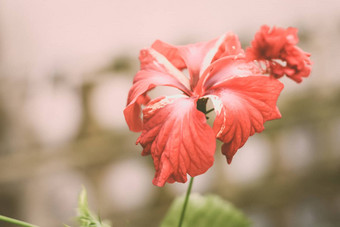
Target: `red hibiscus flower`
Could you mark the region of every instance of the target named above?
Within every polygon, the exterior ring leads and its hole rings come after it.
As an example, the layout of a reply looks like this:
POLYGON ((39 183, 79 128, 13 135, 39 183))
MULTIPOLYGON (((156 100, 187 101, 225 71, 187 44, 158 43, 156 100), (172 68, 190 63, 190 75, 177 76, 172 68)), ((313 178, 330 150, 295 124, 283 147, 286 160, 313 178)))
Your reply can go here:
POLYGON ((297 82, 301 82, 303 77, 308 77, 311 71, 311 67, 310 54, 303 51, 295 45, 298 43, 297 30, 296 28, 291 28, 286 29, 273 27, 271 30, 268 26, 262 26, 259 32, 256 33, 255 38, 252 42, 252 46, 246 49, 246 53, 248 60, 256 60, 264 62, 267 67, 266 68, 272 77, 279 78, 285 75, 297 82))
MULTIPOLYGON (((216 145, 216 138, 223 142, 222 151, 229 164, 237 150, 244 145, 249 136, 264 129, 264 123, 269 120, 281 118, 281 116, 276 104, 279 95, 284 85, 274 78, 266 76, 261 66, 254 61, 247 59, 236 35, 229 33, 211 41, 182 46, 174 46, 157 40, 150 48, 144 49, 140 52, 140 70, 136 75, 133 81, 133 85, 129 92, 127 104, 124 114, 130 130, 142 132, 137 141, 143 148, 142 155, 152 155, 156 172, 153 182, 156 186, 162 186, 166 183, 181 182, 187 182, 187 174, 193 177, 206 172, 213 164, 216 145), (151 101, 146 93, 157 86, 170 86, 179 89, 179 95, 157 97, 151 101), (209 98, 212 102, 216 115, 212 128, 206 123, 206 104, 209 98), (189 77, 182 73, 184 69, 188 70, 189 77)), ((266 55, 274 56, 280 48, 274 45, 267 45, 266 55)), ((261 60, 263 55, 255 55, 257 60, 261 60)), ((295 63, 289 60, 289 65, 295 63)), ((282 46, 288 45, 283 42, 282 46)))

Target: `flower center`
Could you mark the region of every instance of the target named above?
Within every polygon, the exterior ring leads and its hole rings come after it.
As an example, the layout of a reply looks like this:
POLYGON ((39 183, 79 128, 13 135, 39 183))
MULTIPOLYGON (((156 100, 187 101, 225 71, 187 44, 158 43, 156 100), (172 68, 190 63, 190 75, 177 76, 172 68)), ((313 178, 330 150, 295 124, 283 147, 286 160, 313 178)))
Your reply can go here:
POLYGON ((197 104, 197 109, 205 114, 207 113, 206 106, 208 99, 209 98, 200 98, 202 99, 198 99, 197 104))

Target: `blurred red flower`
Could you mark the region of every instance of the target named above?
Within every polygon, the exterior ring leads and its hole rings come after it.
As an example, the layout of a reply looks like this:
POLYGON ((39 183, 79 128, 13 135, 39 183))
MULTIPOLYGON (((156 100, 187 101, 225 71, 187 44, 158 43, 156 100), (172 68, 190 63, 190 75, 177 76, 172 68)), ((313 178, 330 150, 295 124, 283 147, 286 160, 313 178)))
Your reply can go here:
MULTIPOLYGON (((130 129, 136 132, 143 131, 137 141, 143 148, 142 155, 152 155, 156 172, 153 182, 156 186, 162 186, 166 183, 181 182, 187 182, 187 174, 193 177, 202 174, 208 170, 213 164, 216 145, 215 137, 223 142, 222 151, 229 164, 237 150, 244 145, 248 138, 256 132, 262 132, 266 121, 280 118, 281 116, 276 104, 279 95, 284 85, 274 78, 264 75, 265 71, 257 63, 246 58, 237 36, 232 33, 228 33, 214 40, 182 46, 174 46, 158 40, 149 48, 141 50, 139 59, 141 63, 140 70, 136 75, 128 95, 127 107, 124 111, 125 118, 130 129), (179 95, 157 97, 151 101, 146 93, 157 86, 170 86, 179 89, 179 95), (206 123, 206 104, 209 98, 212 102, 216 115, 212 128, 206 123), (188 70, 189 77, 182 72, 183 68, 188 70)), ((266 46, 265 56, 275 56, 277 50, 286 45, 284 41, 280 41, 280 48, 276 44, 266 46)), ((260 57, 253 60, 262 60, 263 55, 258 55, 250 49, 251 57, 260 57)), ((290 60, 288 64, 294 64, 290 60)))
POLYGON ((262 61, 268 66, 267 69, 272 77, 279 78, 285 75, 297 82, 301 82, 303 77, 308 77, 311 71, 311 67, 310 54, 303 51, 295 45, 298 44, 297 29, 291 27, 287 29, 273 27, 272 29, 265 25, 255 34, 255 39, 251 42, 251 47, 247 48, 246 53, 248 59, 262 61))

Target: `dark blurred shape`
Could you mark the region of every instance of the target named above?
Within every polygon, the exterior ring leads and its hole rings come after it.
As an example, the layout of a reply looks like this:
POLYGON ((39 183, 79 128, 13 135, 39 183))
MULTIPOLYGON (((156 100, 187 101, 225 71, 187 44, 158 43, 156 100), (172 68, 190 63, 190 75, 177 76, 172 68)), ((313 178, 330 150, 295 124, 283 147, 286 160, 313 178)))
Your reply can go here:
POLYGON ((100 70, 100 73, 111 72, 129 72, 133 71, 136 67, 136 59, 129 56, 123 54, 123 55, 116 56, 115 58, 100 70))

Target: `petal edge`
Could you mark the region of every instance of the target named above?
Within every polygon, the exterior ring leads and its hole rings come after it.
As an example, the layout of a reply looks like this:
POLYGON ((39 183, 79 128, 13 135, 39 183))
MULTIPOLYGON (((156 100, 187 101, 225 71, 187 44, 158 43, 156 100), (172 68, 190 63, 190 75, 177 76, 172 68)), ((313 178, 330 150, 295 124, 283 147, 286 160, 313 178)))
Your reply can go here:
POLYGON ((283 84, 275 79, 264 76, 250 76, 248 77, 233 78, 214 88, 207 97, 211 98, 216 111, 216 116, 213 127, 216 137, 224 143, 222 147, 222 152, 227 158, 228 163, 230 164, 237 150, 244 145, 248 138, 256 132, 260 132, 264 130, 264 123, 269 120, 277 119, 281 117, 281 115, 276 105, 277 100, 280 93, 283 88, 283 84))
POLYGON ((170 96, 168 97, 162 97, 151 101, 143 111, 144 117, 144 128, 142 133, 137 142, 143 146, 143 155, 150 154, 152 155, 156 172, 153 184, 157 186, 163 186, 166 182, 170 183, 177 182, 187 182, 187 173, 191 176, 199 175, 207 171, 212 166, 214 159, 215 145, 215 137, 212 128, 206 123, 206 119, 204 114, 196 109, 196 100, 192 98, 176 96, 170 96))

